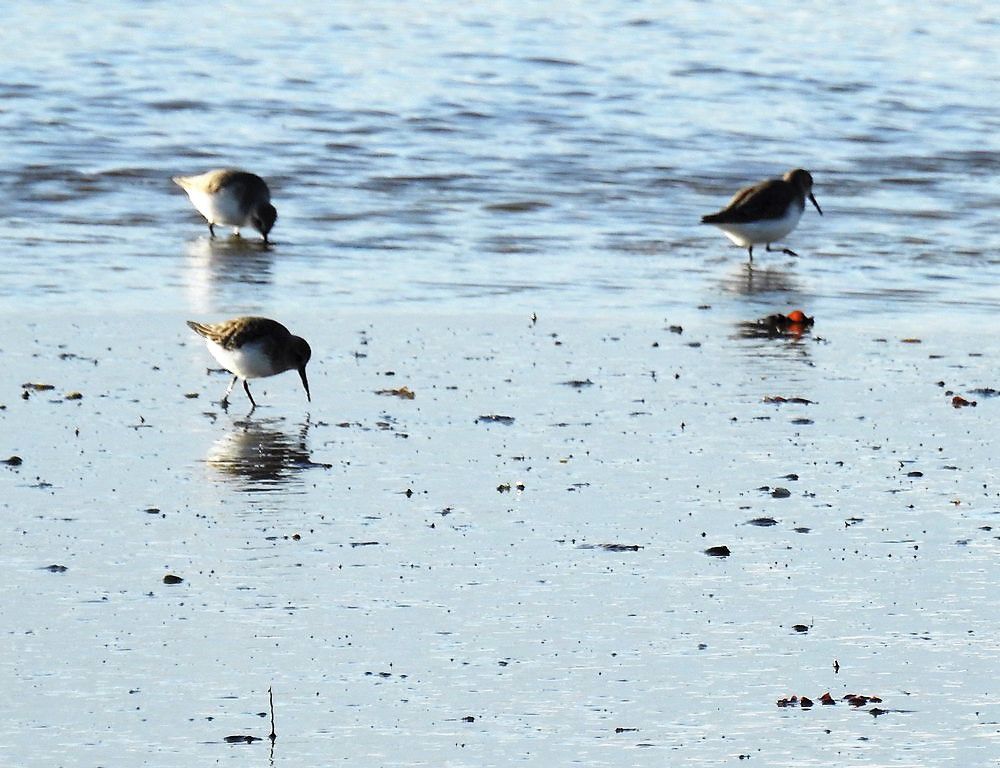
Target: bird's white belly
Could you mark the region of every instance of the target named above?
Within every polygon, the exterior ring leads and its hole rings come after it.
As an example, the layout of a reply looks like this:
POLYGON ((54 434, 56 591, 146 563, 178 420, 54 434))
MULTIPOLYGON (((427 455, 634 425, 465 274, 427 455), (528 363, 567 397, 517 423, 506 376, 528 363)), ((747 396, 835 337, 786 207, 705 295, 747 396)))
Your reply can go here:
POLYGON ((767 244, 779 241, 796 227, 803 210, 794 204, 789 206, 783 218, 741 223, 726 223, 716 224, 732 242, 739 246, 744 247, 754 244, 767 244))
POLYGON ((242 378, 247 379, 259 378, 271 376, 277 373, 272 360, 265 353, 261 344, 254 342, 246 343, 238 349, 227 349, 208 339, 206 344, 213 357, 226 369, 242 378))
POLYGON ((196 209, 204 216, 209 223, 237 227, 250 226, 249 216, 242 210, 235 195, 224 189, 212 194, 197 190, 188 190, 189 198, 196 209))

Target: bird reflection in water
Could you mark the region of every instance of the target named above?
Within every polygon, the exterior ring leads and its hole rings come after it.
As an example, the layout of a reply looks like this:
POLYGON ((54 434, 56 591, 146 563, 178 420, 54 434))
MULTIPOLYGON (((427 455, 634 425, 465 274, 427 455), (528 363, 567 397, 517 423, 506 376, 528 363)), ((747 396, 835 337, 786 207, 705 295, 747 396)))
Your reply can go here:
POLYGON ((771 339, 782 338, 797 341, 810 332, 810 330, 814 324, 814 318, 807 316, 800 310, 793 310, 786 315, 778 313, 752 321, 738 323, 738 334, 741 338, 752 339, 771 339))
POLYGON ((185 272, 185 282, 192 297, 191 310, 205 312, 213 307, 213 301, 218 299, 218 290, 223 289, 226 294, 233 293, 240 294, 246 291, 248 285, 256 290, 272 282, 272 247, 256 238, 246 238, 234 236, 210 239, 206 236, 188 242, 186 247, 187 265, 185 272))
POLYGON ((812 367, 811 350, 812 345, 809 341, 820 341, 811 336, 813 318, 807 316, 800 310, 794 310, 784 314, 777 313, 755 320, 741 322, 737 324, 735 337, 747 342, 739 345, 744 354, 744 360, 753 361, 753 365, 764 364, 773 373, 775 369, 770 367, 777 360, 788 362, 793 361, 812 367))
POLYGON ((212 445, 206 458, 206 463, 224 476, 237 482, 244 491, 276 490, 297 479, 302 470, 319 467, 329 468, 330 465, 311 461, 307 440, 310 423, 306 419, 294 432, 283 429, 285 420, 280 418, 264 419, 245 418, 234 422, 229 433, 212 445))
POLYGON ((722 282, 724 289, 730 292, 745 295, 754 295, 768 293, 797 293, 799 288, 795 279, 785 271, 773 267, 761 268, 755 266, 751 263, 743 263, 737 273, 726 276, 722 282))

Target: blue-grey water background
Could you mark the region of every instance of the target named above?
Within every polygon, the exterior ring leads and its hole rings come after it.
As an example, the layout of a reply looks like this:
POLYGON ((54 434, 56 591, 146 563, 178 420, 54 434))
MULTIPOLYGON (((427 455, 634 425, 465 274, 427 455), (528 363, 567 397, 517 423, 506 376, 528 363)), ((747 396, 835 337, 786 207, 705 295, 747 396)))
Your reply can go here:
POLYGON ((22 766, 357 763, 376 765, 612 765, 829 764, 998 766, 997 460, 994 456, 1000 305, 999 15, 988 4, 624 2, 10 3, 0 33, 0 200, 5 234, 0 252, 0 455, 24 461, 1 469, 0 670, 9 705, 0 732, 5 764, 22 766), (254 385, 263 407, 249 418, 213 404, 226 383, 183 321, 250 313, 277 317, 313 343, 311 406, 291 375, 254 385), (801 258, 759 252, 754 266, 716 230, 696 223, 742 185, 799 166, 812 170, 823 217, 809 207, 787 243, 801 258), (280 215, 268 250, 253 237, 214 239, 170 177, 232 164, 267 177, 280 215), (800 306, 817 322, 802 339, 745 339, 739 323, 800 306), (877 693, 886 716, 839 706, 779 710, 777 697, 877 693), (279 705, 276 746, 223 744, 226 734, 266 735, 267 686, 279 705), (704 548, 730 545, 730 559, 707 558, 704 548), (413 401, 374 393, 407 385, 413 401), (476 422, 490 413, 515 417, 512 424, 476 422), (954 410, 952 392, 978 405, 954 410))

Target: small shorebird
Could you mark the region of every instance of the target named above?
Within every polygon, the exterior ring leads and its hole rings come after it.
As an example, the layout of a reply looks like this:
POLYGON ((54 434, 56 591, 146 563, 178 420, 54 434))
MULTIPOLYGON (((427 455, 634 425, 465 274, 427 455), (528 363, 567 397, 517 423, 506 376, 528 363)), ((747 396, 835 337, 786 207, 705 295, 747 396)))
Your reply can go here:
POLYGON ((270 202, 270 192, 265 180, 254 174, 236 169, 215 169, 196 176, 178 176, 171 179, 186 192, 192 204, 208 221, 210 233, 213 237, 215 224, 234 227, 237 235, 240 227, 251 226, 261 233, 265 243, 277 217, 276 209, 270 202))
POLYGON ((288 370, 298 370, 307 395, 307 400, 311 401, 306 372, 306 366, 311 356, 310 346, 303 338, 291 334, 285 326, 271 319, 259 317, 240 317, 215 324, 203 324, 187 320, 187 325, 204 338, 211 354, 223 367, 234 375, 221 402, 224 407, 228 407, 228 397, 237 381, 242 377, 245 391, 254 409, 257 405, 249 391, 248 379, 273 376, 288 370))
MULTIPOLYGON (((772 251, 770 244, 781 239, 795 228, 802 214, 807 196, 821 216, 823 212, 812 193, 813 179, 807 170, 795 169, 788 172, 780 179, 770 179, 738 191, 722 210, 702 217, 701 223, 712 224, 722 229, 728 238, 737 245, 748 248, 749 262, 753 262, 753 245, 764 243, 767 251, 772 251)), ((793 256, 799 255, 786 247, 780 251, 793 256)))

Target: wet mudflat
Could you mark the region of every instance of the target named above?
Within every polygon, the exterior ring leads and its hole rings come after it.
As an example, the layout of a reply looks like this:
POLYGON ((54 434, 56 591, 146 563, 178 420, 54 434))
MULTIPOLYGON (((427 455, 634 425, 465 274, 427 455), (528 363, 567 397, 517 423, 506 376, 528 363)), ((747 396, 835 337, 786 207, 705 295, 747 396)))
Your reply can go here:
POLYGON ((997 470, 992 443, 997 342, 974 325, 899 318, 892 333, 844 320, 773 338, 748 338, 745 323, 723 310, 690 308, 669 318, 401 314, 302 321, 314 336, 343 340, 311 365, 314 403, 308 408, 294 375, 258 382, 254 414, 236 397, 227 414, 215 403, 228 383, 178 316, 158 316, 158 332, 126 357, 118 332, 84 317, 33 325, 3 373, 2 425, 20 465, 0 467, 7 530, 4 656, 22 694, 3 736, 35 731, 34 757, 56 759, 71 741, 77 765, 142 752, 229 762, 253 759, 222 740, 230 734, 267 735, 266 689, 274 685, 278 718, 276 753, 295 761, 374 759, 383 765, 532 763, 565 755, 594 766, 675 759, 706 766, 747 755, 760 760, 820 765, 832 754, 885 764, 910 764, 900 751, 988 760, 997 738, 992 691, 997 563, 997 470), (813 708, 777 704, 794 696, 812 699, 813 708), (847 694, 881 698, 852 707, 847 694), (953 406, 955 394, 977 405, 953 406))

